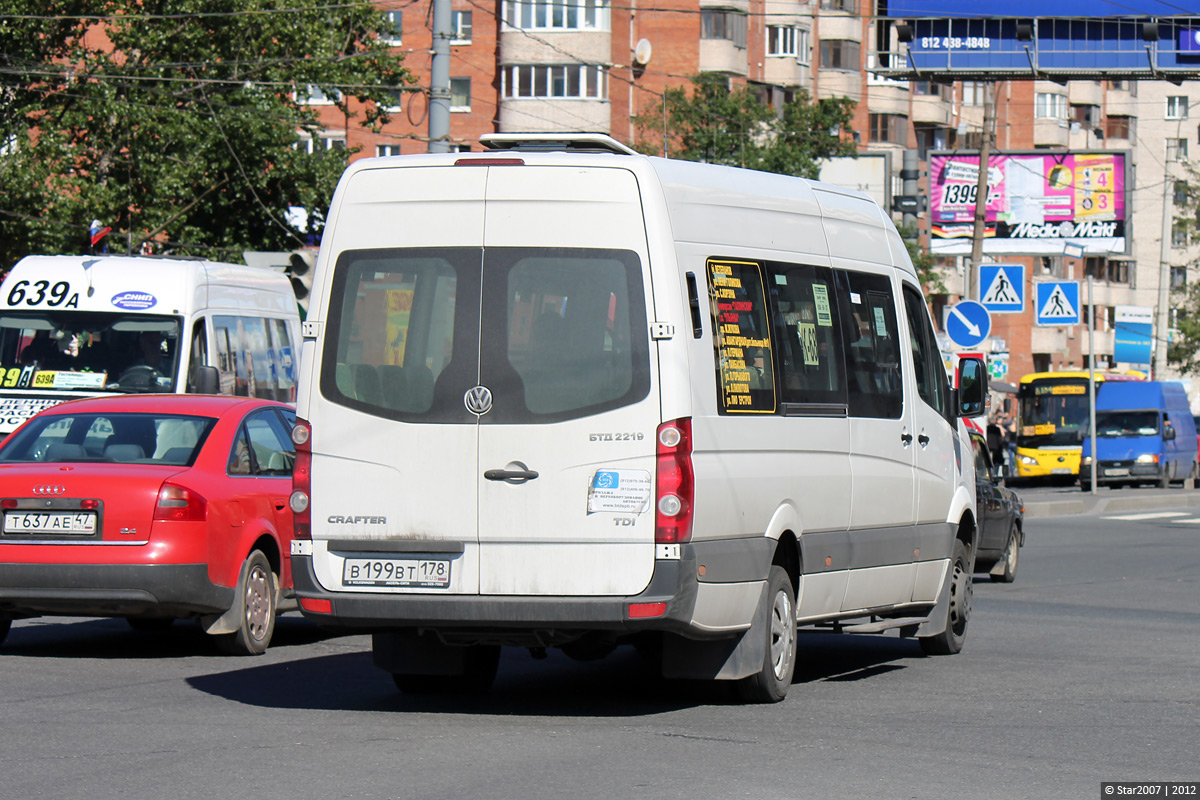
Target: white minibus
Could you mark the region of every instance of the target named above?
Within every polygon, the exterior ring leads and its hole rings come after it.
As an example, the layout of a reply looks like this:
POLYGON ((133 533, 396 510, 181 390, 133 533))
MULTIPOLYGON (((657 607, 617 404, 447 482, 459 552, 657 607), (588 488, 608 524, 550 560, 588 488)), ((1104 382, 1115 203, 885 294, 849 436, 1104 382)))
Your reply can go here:
POLYGON ((501 646, 554 647, 583 660, 632 643, 669 677, 734 680, 748 701, 779 701, 792 680, 799 626, 916 636, 930 654, 960 650, 970 614, 975 518, 972 449, 960 416, 981 413, 985 399, 982 361, 965 360, 958 389, 949 386, 919 282, 900 237, 885 213, 865 195, 794 177, 638 155, 604 135, 512 135, 488 136, 491 152, 363 159, 347 168, 332 202, 305 324, 295 430, 293 575, 302 612, 322 625, 373 632, 374 661, 404 690, 489 686, 501 646))
POLYGON ((16 263, 0 285, 0 439, 42 409, 71 398, 109 393, 216 393, 252 396, 295 402, 300 315, 291 283, 280 270, 206 261, 135 256, 84 256, 29 256, 16 263))

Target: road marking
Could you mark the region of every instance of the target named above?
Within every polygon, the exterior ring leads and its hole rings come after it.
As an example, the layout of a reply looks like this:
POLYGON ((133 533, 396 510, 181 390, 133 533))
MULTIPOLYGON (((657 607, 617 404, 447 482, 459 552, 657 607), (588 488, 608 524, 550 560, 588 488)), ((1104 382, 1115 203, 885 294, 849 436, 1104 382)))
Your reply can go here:
POLYGON ((1183 519, 1171 520, 1177 524, 1200 524, 1200 518, 1194 518, 1190 519, 1183 519))
POLYGON ((1156 512, 1152 513, 1136 514, 1116 516, 1107 516, 1101 518, 1108 520, 1137 521, 1160 519, 1188 516, 1188 512, 1156 512))

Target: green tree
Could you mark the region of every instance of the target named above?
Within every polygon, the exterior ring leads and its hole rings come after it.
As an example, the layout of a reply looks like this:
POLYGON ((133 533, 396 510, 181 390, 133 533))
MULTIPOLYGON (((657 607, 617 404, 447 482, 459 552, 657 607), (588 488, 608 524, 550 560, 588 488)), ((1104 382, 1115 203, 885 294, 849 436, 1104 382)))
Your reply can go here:
MULTIPOLYGON (((1200 285, 1191 283, 1170 292, 1170 307, 1176 310, 1172 336, 1167 349, 1167 363, 1184 375, 1195 374, 1200 375, 1200 285)), ((1177 165, 1183 171, 1174 183, 1174 209, 1173 230, 1185 232, 1193 242, 1200 231, 1200 170, 1189 161, 1182 161, 1177 165)), ((1159 335, 1156 324, 1155 337, 1159 335)))
POLYGON ((849 130, 855 102, 848 98, 831 98, 814 101, 802 90, 797 90, 794 98, 778 111, 761 101, 757 93, 747 87, 730 88, 724 76, 713 73, 703 73, 691 78, 691 93, 684 87, 668 88, 657 108, 634 119, 641 140, 637 147, 644 152, 666 152, 674 158, 735 166, 816 179, 822 161, 835 156, 856 156, 856 145, 840 133, 849 130))
POLYGON ((88 225, 93 218, 112 228, 110 247, 137 252, 143 242, 153 242, 160 250, 227 257, 244 249, 291 249, 301 238, 285 219, 289 206, 306 207, 316 233, 347 158, 345 150, 309 154, 295 147, 300 132, 315 133, 319 128, 313 108, 301 102, 311 86, 320 88, 344 112, 348 125, 375 127, 387 119, 383 108, 392 104, 389 92, 412 83, 398 56, 388 51, 389 22, 371 1, 358 0, 335 4, 298 0, 283 7, 260 0, 88 0, 79 2, 9 0, 0 23, 0 268, 28 253, 75 253, 88 249, 88 225))

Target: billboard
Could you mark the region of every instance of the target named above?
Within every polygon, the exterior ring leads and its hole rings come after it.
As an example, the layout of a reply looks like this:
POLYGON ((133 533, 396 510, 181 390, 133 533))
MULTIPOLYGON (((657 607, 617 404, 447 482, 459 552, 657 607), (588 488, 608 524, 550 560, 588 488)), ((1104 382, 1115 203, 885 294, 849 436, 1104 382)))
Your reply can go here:
POLYGON ((890 0, 880 12, 892 18, 911 18, 932 17, 955 18, 979 17, 990 18, 1014 17, 1027 18, 1050 17, 1168 17, 1200 14, 1200 3, 1196 0, 1122 0, 1118 3, 1092 0, 1058 0, 1050 7, 1042 0, 975 0, 967 4, 959 0, 890 0))
MULTIPOLYGON (((989 159, 983 250, 984 254, 1062 255, 1065 243, 1080 245, 1087 254, 1122 254, 1127 250, 1126 154, 1122 152, 1061 152, 1031 151, 993 154, 989 159)), ((936 255, 967 255, 971 254, 979 170, 979 154, 935 153, 930 154, 929 189, 930 250, 936 255)))

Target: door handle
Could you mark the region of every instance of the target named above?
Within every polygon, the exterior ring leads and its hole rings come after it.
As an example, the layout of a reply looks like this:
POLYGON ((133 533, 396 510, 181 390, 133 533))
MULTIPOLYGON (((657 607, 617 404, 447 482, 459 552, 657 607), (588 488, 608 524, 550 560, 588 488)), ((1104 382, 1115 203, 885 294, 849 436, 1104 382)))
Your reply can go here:
POLYGON ((484 478, 493 481, 502 481, 512 484, 520 484, 539 477, 539 472, 530 469, 522 462, 515 461, 510 463, 503 469, 489 469, 484 472, 484 478))
POLYGON ((910 445, 914 437, 909 433, 902 433, 900 438, 905 446, 910 445))
POLYGON ((930 437, 924 433, 921 433, 918 437, 919 444, 923 447, 928 445, 930 441, 930 437))

